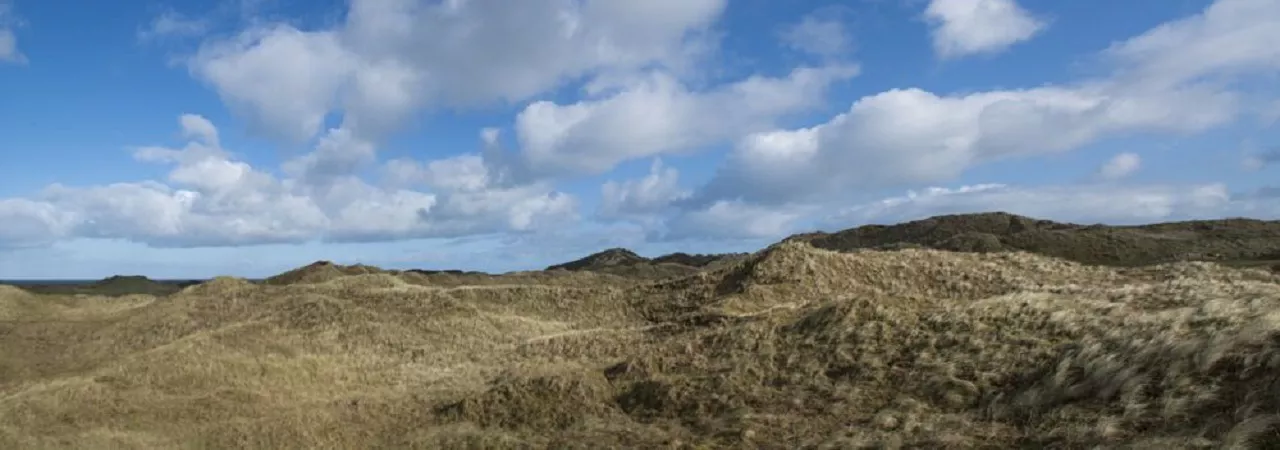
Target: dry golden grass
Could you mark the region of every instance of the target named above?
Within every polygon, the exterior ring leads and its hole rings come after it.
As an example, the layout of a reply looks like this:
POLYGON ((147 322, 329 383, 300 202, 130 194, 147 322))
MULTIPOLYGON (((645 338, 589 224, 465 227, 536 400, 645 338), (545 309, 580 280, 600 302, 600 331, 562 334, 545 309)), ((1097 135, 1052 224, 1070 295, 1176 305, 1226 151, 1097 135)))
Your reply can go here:
POLYGON ((363 270, 355 274, 298 274, 294 282, 268 286, 225 277, 164 297, 39 296, 0 285, 0 448, 1165 448, 1276 448, 1280 431, 1280 277, 1267 271, 1194 263, 1123 269, 1086 266, 1024 253, 964 254, 925 250, 840 254, 786 241, 739 263, 677 279, 646 282, 599 274, 430 275, 363 270))

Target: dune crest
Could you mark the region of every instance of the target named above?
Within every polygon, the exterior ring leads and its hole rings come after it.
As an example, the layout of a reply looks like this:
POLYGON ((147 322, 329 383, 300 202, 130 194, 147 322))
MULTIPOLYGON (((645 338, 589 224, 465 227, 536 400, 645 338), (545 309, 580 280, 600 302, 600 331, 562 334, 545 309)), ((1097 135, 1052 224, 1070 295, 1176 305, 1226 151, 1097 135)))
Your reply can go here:
MULTIPOLYGON (((1263 266, 1239 267, 1204 261, 1173 261, 1150 265, 1094 265, 1022 250, 952 251, 914 246, 823 249, 810 236, 783 241, 758 252, 656 279, 585 270, 490 274, 396 271, 318 262, 263 282, 221 277, 166 296, 41 295, 0 285, 0 410, 22 414, 0 414, 0 448, 48 448, 71 442, 90 448, 327 448, 374 447, 467 448, 890 448, 1197 447, 1264 448, 1280 430, 1280 382, 1280 275, 1263 266)), ((1033 230, 1056 226, 993 216, 987 228, 1033 230)))

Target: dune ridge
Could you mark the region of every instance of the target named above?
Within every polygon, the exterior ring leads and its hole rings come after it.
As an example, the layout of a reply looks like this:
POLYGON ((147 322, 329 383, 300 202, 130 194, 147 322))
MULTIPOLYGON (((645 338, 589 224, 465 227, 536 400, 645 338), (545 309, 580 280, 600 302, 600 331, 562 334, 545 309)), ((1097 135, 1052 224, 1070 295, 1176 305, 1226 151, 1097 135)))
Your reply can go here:
POLYGON ((1264 266, 1181 260, 1150 265, 1095 265, 1019 250, 957 252, 927 248, 818 249, 812 235, 781 242, 753 254, 679 275, 655 278, 570 270, 499 275, 424 273, 320 265, 291 272, 287 282, 261 283, 223 277, 161 296, 40 295, 0 285, 0 448, 1075 448, 1270 448, 1280 437, 1280 338, 1280 276, 1264 266))

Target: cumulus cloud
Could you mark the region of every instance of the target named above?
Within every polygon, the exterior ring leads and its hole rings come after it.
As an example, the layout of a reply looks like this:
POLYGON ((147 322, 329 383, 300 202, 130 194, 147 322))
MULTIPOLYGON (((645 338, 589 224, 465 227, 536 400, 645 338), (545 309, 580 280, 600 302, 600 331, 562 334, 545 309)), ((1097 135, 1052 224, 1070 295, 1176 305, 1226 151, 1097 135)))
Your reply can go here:
POLYGON ((223 100, 231 109, 248 118, 252 127, 277 137, 297 142, 307 141, 319 131, 326 116, 337 103, 337 90, 347 84, 354 57, 340 44, 338 34, 331 32, 304 32, 287 25, 274 26, 249 30, 228 41, 207 42, 190 63, 194 74, 214 86, 223 100))
POLYGON ((915 88, 894 90, 859 99, 847 112, 812 128, 757 133, 741 140, 720 171, 700 195, 716 198, 732 195, 766 203, 808 198, 855 188, 939 182, 952 179, 974 165, 997 160, 1070 150, 1108 135, 1126 132, 1157 131, 1180 133, 1199 131, 1231 120, 1234 97, 1230 93, 1194 88, 1156 94, 1116 90, 1107 86, 1087 85, 1075 87, 1051 87, 942 96, 915 88), (1171 112, 1168 108, 1192 105, 1198 106, 1171 112))
POLYGON ((1170 186, 1158 185, 1117 187, 1112 185, 1022 187, 999 184, 985 184, 949 188, 934 187, 843 209, 821 221, 825 229, 841 229, 869 223, 893 223, 920 219, 936 215, 999 211, 1045 219, 1082 223, 1147 223, 1160 221, 1231 216, 1274 217, 1280 214, 1280 203, 1233 197, 1222 183, 1187 186, 1170 186))
MULTIPOLYGON (((1197 133, 1235 120, 1242 104, 1230 81, 1267 70, 1273 58, 1270 50, 1245 47, 1245 55, 1213 61, 1208 69, 1197 68, 1176 76, 1151 70, 1150 64, 1177 68, 1172 54, 1184 46, 1150 36, 1174 36, 1191 49, 1203 41, 1222 42, 1222 35, 1248 29, 1252 39, 1280 39, 1280 13, 1224 14, 1223 2, 1259 6, 1255 0, 1222 0, 1195 17, 1157 28, 1104 50, 1115 66, 1112 74, 1069 84, 996 91, 938 94, 915 88, 896 89, 860 98, 845 112, 821 124, 805 128, 764 130, 741 137, 711 180, 674 204, 677 210, 652 214, 645 226, 666 230, 662 237, 725 235, 752 236, 783 232, 805 222, 808 213, 847 207, 847 194, 861 189, 934 184, 952 180, 973 166, 989 162, 1072 150, 1107 137, 1145 132, 1197 133), (1234 20, 1234 25, 1202 26, 1234 20)), ((996 185, 976 185, 953 190, 939 188, 844 210, 826 222, 846 224, 871 220, 906 220, 938 214, 1003 209, 1035 216, 1104 221, 1136 221, 1232 214, 1275 214, 1271 205, 1229 196, 1224 186, 1120 186, 1098 185, 1025 188, 996 185)), ((1142 165, 1137 155, 1120 154, 1097 172, 1100 180, 1117 180, 1132 173, 1142 165)))
POLYGON ((227 105, 259 134, 295 144, 319 140, 315 150, 286 164, 284 171, 321 191, 375 161, 377 146, 414 115, 446 108, 480 108, 526 101, 573 82, 588 81, 588 100, 567 106, 539 100, 526 107, 517 120, 517 139, 526 147, 517 152, 495 151, 423 164, 409 161, 389 161, 384 168, 385 181, 391 185, 430 180, 431 187, 467 191, 485 186, 522 192, 520 184, 544 185, 553 176, 605 170, 626 159, 683 150, 747 130, 772 126, 772 119, 820 99, 821 77, 841 71, 798 72, 788 80, 752 78, 734 86, 707 93, 687 91, 678 77, 715 41, 708 30, 725 8, 726 0, 666 0, 638 2, 540 0, 515 3, 492 0, 458 2, 354 0, 342 22, 330 27, 305 31, 289 23, 260 23, 231 37, 206 41, 187 62, 192 75, 213 87, 227 105), (716 106, 741 109, 742 117, 701 130, 690 125, 651 121, 633 114, 706 115, 716 106), (626 140, 639 137, 655 142, 668 137, 671 142, 648 150, 626 140), (649 125, 626 136, 617 132, 629 122, 649 125), (325 131, 325 124, 337 117, 339 124, 325 131), (585 127, 602 126, 604 134, 585 127))
POLYGON ((385 165, 386 178, 394 185, 425 185, 433 188, 466 191, 481 190, 491 185, 490 174, 482 156, 474 154, 465 154, 423 164, 411 159, 400 158, 388 161, 385 165))
POLYGON ((27 63, 27 57, 19 50, 16 35, 14 31, 15 26, 20 23, 12 13, 12 6, 6 1, 0 0, 0 63, 23 64, 27 63))
POLYGON ((208 43, 188 62, 194 75, 210 83, 228 103, 258 124, 259 130, 274 130, 277 137, 300 141, 316 134, 328 113, 342 108, 345 121, 361 135, 388 131, 422 107, 482 106, 500 102, 518 102, 592 73, 660 65, 677 66, 698 38, 698 32, 713 22, 725 8, 725 0, 662 0, 639 2, 540 0, 514 3, 494 0, 455 2, 356 0, 351 2, 344 22, 330 29, 304 31, 286 23, 257 26, 232 38, 208 43))
POLYGON ((831 83, 854 76, 858 70, 855 66, 835 65, 816 68, 797 68, 784 78, 756 76, 701 92, 690 91, 671 75, 654 71, 639 77, 616 81, 610 85, 591 85, 590 89, 614 92, 607 97, 590 99, 567 105, 544 101, 531 103, 516 118, 516 128, 523 155, 534 172, 551 175, 603 173, 624 161, 665 154, 677 154, 731 139, 746 133, 771 128, 779 117, 820 106, 831 83))
POLYGON ((0 62, 21 64, 26 62, 26 57, 18 50, 16 37, 12 29, 6 28, 0 28, 0 62))
POLYGON ((788 207, 770 207, 734 200, 720 200, 699 209, 684 211, 667 220, 664 227, 650 232, 651 239, 671 241, 698 239, 722 240, 777 239, 796 232, 800 221, 813 212, 812 208, 798 206, 788 207))
POLYGON ((351 130, 343 128, 333 128, 318 140, 318 144, 312 152, 288 161, 283 166, 284 171, 306 183, 317 186, 325 186, 352 174, 376 160, 375 148, 372 143, 353 134, 351 130))
MULTIPOLYGON (((421 109, 481 107, 497 103, 526 101, 572 81, 585 81, 580 102, 532 101, 517 115, 514 127, 517 152, 489 148, 482 155, 463 155, 426 164, 402 159, 384 164, 384 184, 391 186, 413 184, 461 192, 500 188, 520 192, 526 184, 540 190, 557 177, 603 173, 628 160, 694 151, 747 133, 772 128, 780 118, 822 106, 828 85, 857 75, 857 66, 842 64, 799 68, 782 77, 755 76, 707 89, 690 89, 680 75, 713 41, 707 30, 726 8, 724 0, 628 2, 538 0, 517 5, 489 0, 464 2, 388 1, 353 0, 343 22, 331 28, 303 30, 287 23, 261 24, 231 37, 207 41, 187 63, 193 75, 211 85, 232 109, 260 132, 294 143, 312 140, 338 111, 342 122, 319 137, 315 150, 284 165, 285 173, 320 192, 376 160, 375 149, 383 137, 421 109)), ((826 33, 839 30, 813 22, 826 33)))
POLYGON ((1105 180, 1117 180, 1127 176, 1138 170, 1141 164, 1141 159, 1139 155, 1129 152, 1125 152, 1115 155, 1098 169, 1097 176, 1105 180))
MULTIPOLYGON (((196 114, 179 118, 186 146, 137 148, 135 159, 169 168, 163 180, 80 187, 56 185, 28 198, 0 200, 0 222, 15 224, 0 231, 0 246, 29 247, 75 237, 124 239, 159 246, 224 245, 313 241, 362 241, 552 230, 578 223, 578 201, 554 186, 567 177, 602 174, 627 161, 653 158, 649 173, 640 178, 603 184, 598 219, 647 232, 650 240, 772 239, 797 231, 816 216, 847 206, 847 193, 860 189, 947 183, 979 163, 1068 151, 1110 136, 1147 132, 1196 133, 1234 120, 1241 103, 1233 81, 1280 68, 1275 47, 1256 43, 1280 42, 1280 3, 1262 0, 1219 0, 1200 14, 1161 26, 1101 51, 1112 72, 1090 80, 1018 89, 941 94, 907 86, 853 100, 843 112, 811 126, 781 130, 779 124, 822 107, 831 86, 856 76, 859 68, 838 58, 852 50, 845 28, 832 18, 810 16, 780 33, 785 44, 823 58, 821 64, 704 87, 684 76, 716 42, 711 28, 725 9, 726 0, 582 1, 553 0, 503 1, 351 0, 339 24, 310 30, 286 23, 256 23, 242 32, 205 41, 186 63, 192 75, 210 86, 231 109, 259 132, 312 149, 270 170, 252 166, 224 149, 216 126, 196 114), (387 136, 417 114, 496 105, 517 109, 508 151, 497 128, 481 130, 481 150, 432 161, 405 158, 379 162, 376 152, 387 136), (721 143, 732 143, 731 153, 708 183, 690 191, 659 157, 698 151, 721 143), (370 183, 358 176, 369 167, 381 167, 381 182, 370 183), (561 88, 580 85, 577 100, 560 99, 561 88)), ((941 213, 1002 209, 1038 216, 1101 220, 1150 220, 1201 214, 1272 211, 1266 202, 1229 196, 1223 186, 1020 187, 979 185, 952 189, 938 188, 841 210, 830 223, 896 220, 941 213)), ((1046 24, 1009 0, 933 0, 926 10, 938 54, 948 58, 1002 51, 1039 33, 1046 24)), ((1141 166, 1137 156, 1118 155, 1098 176, 1117 180, 1141 166)), ((162 34, 198 33, 198 26, 161 15, 150 31, 162 34)))
POLYGON ((622 182, 608 181, 602 186, 601 197, 600 216, 611 219, 622 218, 645 222, 667 210, 673 203, 688 197, 691 193, 679 185, 679 172, 675 168, 665 167, 660 159, 655 159, 651 166, 649 174, 641 179, 622 182))
POLYGON ((575 223, 579 217, 577 200, 570 195, 550 190, 550 186, 539 184, 518 187, 454 192, 442 195, 438 207, 420 211, 420 216, 430 222, 436 223, 450 235, 455 236, 485 232, 517 232, 530 231, 567 223, 575 223))
POLYGON ((694 196, 706 202, 728 197, 767 203, 807 200, 862 187, 904 186, 949 181, 978 163, 1071 150, 1109 136, 1148 132, 1187 134, 1204 131, 1236 119, 1241 101, 1228 82, 1242 75, 1266 73, 1279 59, 1271 45, 1230 46, 1232 57, 1217 57, 1200 66, 1182 65, 1181 51, 1201 47, 1203 42, 1233 42, 1222 35, 1235 35, 1245 29, 1249 39, 1280 43, 1280 3, 1252 0, 1220 0, 1196 16, 1159 27, 1107 49, 1116 69, 1108 76, 1057 86, 940 95, 916 88, 896 89, 860 98, 845 113, 806 129, 760 131, 741 139, 714 179, 694 196), (1157 68, 1168 68, 1177 74, 1162 72, 1157 68))
POLYGON ((934 50, 940 57, 948 59, 978 54, 996 53, 1007 49, 1015 44, 1032 38, 1048 26, 1045 21, 1036 17, 1012 0, 931 0, 924 13, 925 20, 930 24, 934 50))
POLYGON ((1120 66, 1124 76, 1154 87, 1175 85, 1202 80, 1217 80, 1251 74, 1268 74, 1280 69, 1280 48, 1273 44, 1280 38, 1280 3, 1272 0, 1216 0, 1199 14, 1162 24, 1134 38, 1115 43, 1103 53, 1120 66))
POLYGON ((483 149, 477 153, 465 153, 424 163, 405 158, 394 159, 386 162, 383 168, 383 178, 386 184, 394 186, 427 186, 433 189, 466 192, 472 192, 497 188, 517 188, 532 184, 546 185, 552 181, 533 179, 526 174, 523 162, 515 158, 513 153, 503 148, 499 140, 500 130, 493 128, 484 128, 480 134, 483 149))
MULTIPOLYGON (((165 181, 126 182, 86 187, 51 185, 32 198, 0 200, 0 218, 10 225, 0 234, 0 247, 28 247, 76 237, 122 239, 163 247, 219 246, 316 241, 372 241, 410 238, 455 236, 479 233, 535 231, 540 228, 576 220, 576 199, 539 184, 513 188, 440 184, 431 192, 399 187, 375 187, 356 177, 324 171, 323 158, 302 159, 286 165, 285 173, 294 175, 283 179, 238 160, 221 147, 217 130, 209 120, 196 115, 182 115, 179 122, 188 141, 182 148, 151 146, 135 149, 134 156, 138 161, 170 166, 165 181), (324 185, 310 182, 308 178, 318 173, 332 176, 324 185)), ((346 145, 338 135, 331 144, 324 145, 346 145)), ((315 155, 325 155, 323 147, 315 155)))
POLYGON ((59 209, 50 203, 25 199, 0 199, 0 222, 5 224, 0 230, 0 249, 8 249, 47 246, 66 234, 73 225, 74 217, 65 211, 59 209))
POLYGON ((207 20, 189 18, 175 11, 169 10, 156 17, 148 25, 137 32, 137 38, 141 41, 151 41, 159 39, 171 38, 196 37, 203 35, 209 30, 210 24, 207 20))

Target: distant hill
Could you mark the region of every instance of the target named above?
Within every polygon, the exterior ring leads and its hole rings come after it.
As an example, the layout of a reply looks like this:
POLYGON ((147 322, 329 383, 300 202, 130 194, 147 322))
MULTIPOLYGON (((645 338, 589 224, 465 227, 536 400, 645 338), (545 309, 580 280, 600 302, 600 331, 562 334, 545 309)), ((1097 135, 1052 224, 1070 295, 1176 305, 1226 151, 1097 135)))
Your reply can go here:
POLYGON ((350 275, 383 274, 406 277, 416 283, 447 285, 454 285, 470 283, 480 283, 494 275, 482 272, 458 270, 426 270, 422 269, 392 270, 362 264, 348 265, 335 264, 329 261, 319 261, 267 278, 264 283, 270 285, 287 285, 321 283, 350 275))
POLYGON ((108 290, 113 289, 123 290, 145 288, 151 287, 160 284, 144 276, 132 275, 116 275, 94 282, 91 286, 91 288, 108 290))
POLYGON ((549 266, 544 270, 551 271, 559 270, 600 272, 632 277, 651 278, 685 275, 716 264, 747 256, 747 254, 698 254, 674 253, 653 258, 646 258, 624 248, 612 248, 570 262, 549 266))
MULTIPOLYGON (((1267 267, 1280 272, 1280 222, 1240 218, 1173 222, 1131 226, 1091 225, 1050 221, 1001 212, 945 215, 891 225, 867 225, 835 232, 818 232, 793 235, 783 241, 801 241, 817 248, 843 252, 921 248, 975 253, 1025 251, 1093 265, 1138 266, 1180 261, 1212 261, 1230 265, 1267 267)), ((576 260, 547 267, 545 271, 593 272, 642 279, 654 279, 680 276, 742 260, 749 254, 701 254, 673 253, 649 259, 625 248, 611 248, 576 260)), ((365 265, 342 265, 327 261, 320 261, 261 280, 268 285, 318 283, 350 275, 387 273, 417 276, 417 282, 446 285, 480 283, 496 276, 480 272, 453 270, 387 270, 365 265)), ((34 293, 73 295, 78 294, 117 296, 135 294, 168 295, 204 280, 157 280, 135 275, 118 275, 95 281, 30 281, 9 283, 34 293)), ((524 272, 532 277, 555 275, 524 272)))
POLYGON ((470 276, 489 276, 489 273, 477 271, 468 271, 451 269, 441 270, 407 269, 402 272, 404 272, 427 276, 436 275, 470 276))
POLYGON ((668 263, 684 265, 694 267, 705 267, 715 263, 735 258, 745 257, 748 253, 718 254, 690 254, 678 252, 657 257, 650 260, 650 262, 655 264, 668 263))
POLYGON ((200 283, 202 280, 153 280, 145 276, 131 275, 116 275, 98 281, 75 282, 54 281, 46 282, 23 282, 14 285, 20 288, 34 293, 60 295, 75 295, 80 294, 91 295, 118 296, 140 294, 162 296, 174 293, 187 286, 200 283))
POLYGON ((611 267, 626 266, 649 263, 650 260, 624 248, 613 248, 592 254, 580 259, 547 267, 546 270, 568 270, 572 271, 591 270, 597 270, 611 267))
POLYGON ((1085 225, 1036 219, 1002 212, 946 215, 892 225, 868 225, 832 233, 811 233, 793 236, 787 239, 804 241, 818 248, 839 251, 920 247, 965 252, 1027 251, 1088 264, 1119 266, 1133 266, 1192 260, 1221 262, 1236 265, 1268 265, 1280 262, 1280 221, 1266 221, 1242 218, 1175 222, 1130 226, 1085 225))
MULTIPOLYGON (((1275 225, 1256 221, 1220 221, 1140 227, 1091 227, 990 214, 936 217, 930 220, 800 236, 744 257, 677 254, 648 259, 617 248, 551 270, 482 275, 443 271, 393 271, 321 261, 272 277, 268 284, 222 276, 165 298, 81 296, 45 298, 0 285, 0 412, 0 449, 43 448, 76 441, 79 448, 183 448, 367 448, 1170 448, 1275 449, 1280 401, 1275 368, 1280 356, 1280 275, 1200 263, 1124 269, 1086 265, 1030 253, 980 254, 1021 247, 1107 260, 1085 250, 1133 247, 1147 251, 1148 260, 1212 251, 1218 257, 1263 256, 1275 225), (927 245, 971 251, 855 251, 927 245), (654 281, 664 270, 691 276, 654 281), (852 251, 845 253, 817 249, 808 242, 852 251)), ((156 282, 142 277, 115 277, 82 285, 137 290, 156 282)))
POLYGON ((384 270, 376 267, 358 264, 354 265, 341 265, 328 261, 318 261, 308 265, 273 276, 267 278, 264 282, 269 285, 285 285, 305 283, 317 283, 327 281, 344 276, 365 274, 384 273, 384 270))

